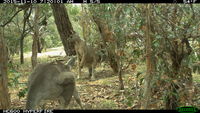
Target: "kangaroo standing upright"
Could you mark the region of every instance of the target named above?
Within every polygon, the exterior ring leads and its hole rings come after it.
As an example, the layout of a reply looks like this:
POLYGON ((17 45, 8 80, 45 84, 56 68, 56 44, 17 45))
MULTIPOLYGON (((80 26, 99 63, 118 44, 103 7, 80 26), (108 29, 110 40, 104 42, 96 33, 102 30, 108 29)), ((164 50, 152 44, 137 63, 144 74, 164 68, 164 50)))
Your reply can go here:
POLYGON ((89 74, 89 78, 93 80, 95 79, 94 70, 97 64, 97 56, 95 51, 94 48, 86 44, 86 42, 80 39, 80 37, 78 35, 74 34, 72 38, 69 40, 72 42, 74 42, 74 45, 77 57, 78 63, 78 78, 80 78, 81 74, 81 68, 84 66, 88 67, 89 74))

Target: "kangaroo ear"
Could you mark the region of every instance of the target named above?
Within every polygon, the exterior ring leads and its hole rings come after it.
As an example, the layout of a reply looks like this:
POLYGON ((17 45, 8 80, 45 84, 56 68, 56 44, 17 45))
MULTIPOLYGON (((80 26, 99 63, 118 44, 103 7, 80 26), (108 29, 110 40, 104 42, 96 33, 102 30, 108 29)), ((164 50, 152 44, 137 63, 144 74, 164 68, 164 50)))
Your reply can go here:
POLYGON ((78 57, 76 56, 72 56, 72 58, 76 59, 78 57))
POLYGON ((65 70, 69 72, 71 69, 71 67, 70 66, 65 64, 64 66, 65 70))
POLYGON ((66 68, 68 72, 69 71, 71 70, 71 67, 73 67, 75 63, 76 57, 72 56, 70 58, 65 65, 65 70, 66 68))
POLYGON ((56 83, 62 85, 66 85, 70 83, 75 83, 75 80, 74 73, 70 72, 62 72, 57 76, 55 78, 56 83))

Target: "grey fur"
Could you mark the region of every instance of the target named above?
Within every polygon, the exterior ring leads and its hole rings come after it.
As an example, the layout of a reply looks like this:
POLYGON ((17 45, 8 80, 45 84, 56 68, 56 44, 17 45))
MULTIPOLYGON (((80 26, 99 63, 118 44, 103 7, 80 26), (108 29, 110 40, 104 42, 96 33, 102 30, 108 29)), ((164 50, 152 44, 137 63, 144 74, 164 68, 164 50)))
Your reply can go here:
POLYGON ((72 97, 72 95, 74 96, 76 101, 80 106, 82 108, 81 100, 80 99, 77 89, 76 89, 74 73, 70 72, 70 70, 66 68, 71 65, 65 65, 59 62, 50 62, 52 63, 47 63, 41 64, 37 66, 29 77, 28 82, 28 92, 26 105, 26 109, 35 109, 38 104, 39 104, 41 100, 53 100, 58 99, 62 106, 62 109, 68 106, 69 103, 72 97))
POLYGON ((80 78, 81 74, 81 69, 83 66, 88 67, 89 72, 89 76, 91 79, 95 79, 94 70, 97 64, 97 56, 95 50, 92 46, 87 45, 85 41, 81 40, 79 36, 75 34, 74 34, 72 38, 68 41, 72 41, 70 42, 74 43, 76 53, 78 62, 78 78, 80 78))

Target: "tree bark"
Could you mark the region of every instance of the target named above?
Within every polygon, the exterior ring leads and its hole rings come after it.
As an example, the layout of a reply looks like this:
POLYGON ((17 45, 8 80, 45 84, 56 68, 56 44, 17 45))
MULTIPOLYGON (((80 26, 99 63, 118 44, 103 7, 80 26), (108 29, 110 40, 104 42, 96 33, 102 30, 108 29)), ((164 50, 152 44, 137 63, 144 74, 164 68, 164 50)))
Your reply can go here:
POLYGON ((151 84, 152 80, 155 70, 154 65, 155 67, 153 53, 153 47, 152 49, 153 43, 152 44, 153 40, 153 39, 151 35, 151 28, 150 17, 151 13, 150 10, 151 12, 150 4, 147 4, 145 10, 146 8, 146 27, 145 31, 146 39, 146 60, 147 72, 145 78, 145 84, 144 88, 145 86, 144 93, 144 99, 143 103, 141 107, 143 109, 148 109, 150 99, 151 95, 151 84))
POLYGON ((170 84, 168 90, 169 93, 167 93, 166 98, 166 103, 165 105, 166 109, 173 109, 173 110, 177 108, 180 101, 180 93, 178 92, 180 88, 180 86, 177 85, 185 83, 186 85, 187 86, 182 86, 181 89, 183 89, 187 91, 187 98, 191 99, 187 102, 191 105, 192 105, 192 101, 191 103, 192 98, 192 92, 194 92, 189 90, 193 90, 193 83, 191 70, 188 65, 183 64, 182 61, 186 60, 190 60, 188 58, 192 51, 192 49, 187 38, 183 38, 181 41, 173 40, 171 42, 171 47, 172 45, 170 52, 170 58, 172 62, 172 66, 171 67, 172 73, 169 73, 169 77, 171 80, 169 84, 170 84), (182 79, 182 81, 178 80, 181 79, 182 79), (177 80, 177 84, 176 82, 177 80))
POLYGON ((64 49, 66 53, 66 55, 71 56, 71 55, 75 55, 75 53, 76 55, 75 50, 73 45, 75 44, 69 42, 67 39, 71 38, 72 34, 75 33, 71 24, 70 20, 68 16, 67 10, 64 4, 51 4, 52 10, 53 8, 53 13, 56 25, 61 39, 64 47, 64 49))
POLYGON ((25 36, 29 33, 25 33, 26 31, 26 23, 31 14, 32 10, 32 6, 30 6, 29 14, 28 12, 27 14, 28 9, 25 9, 24 12, 23 26, 23 28, 20 39, 20 63, 23 64, 24 62, 24 50, 23 52, 24 46, 24 40, 25 36))
POLYGON ((85 11, 85 7, 82 3, 81 5, 81 11, 82 15, 80 16, 82 16, 81 21, 82 32, 83 38, 87 43, 88 31, 90 28, 88 26, 87 20, 88 22, 87 18, 87 14, 88 16, 86 9, 85 11))
POLYGON ((20 40, 20 63, 23 64, 24 62, 24 53, 23 49, 24 45, 23 46, 24 38, 21 37, 20 40))
MULTIPOLYGON (((23 24, 23 28, 20 39, 20 63, 23 64, 24 62, 24 50, 23 52, 24 44, 23 46, 24 42, 23 44, 24 40, 25 34, 24 36, 25 30, 26 22, 25 18, 24 18, 23 22, 24 20, 23 24)), ((26 13, 24 10, 24 16, 25 17, 25 13, 26 13)))
POLYGON ((94 21, 97 25, 100 33, 101 35, 102 41, 103 39, 103 44, 104 48, 106 48, 108 53, 108 57, 110 62, 110 65, 114 72, 117 73, 118 73, 119 69, 118 71, 119 68, 118 67, 119 65, 117 56, 115 52, 115 43, 112 41, 111 41, 113 38, 114 37, 112 33, 108 28, 108 26, 102 21, 104 20, 102 20, 97 17, 93 16, 94 21))
POLYGON ((104 21, 97 17, 93 16, 94 21, 97 25, 100 33, 101 35, 102 41, 103 39, 103 43, 104 49, 105 47, 108 53, 108 56, 111 68, 113 69, 114 73, 118 75, 119 79, 119 87, 121 91, 122 89, 123 91, 124 87, 122 76, 121 70, 119 62, 119 59, 116 53, 115 52, 115 46, 116 44, 113 33, 109 30, 108 26, 104 23, 104 21))
POLYGON ((9 109, 11 101, 10 98, 8 91, 9 93, 8 87, 8 83, 7 68, 8 55, 6 47, 6 45, 3 34, 2 28, 0 28, 0 109, 9 109))
MULTIPOLYGON (((168 91, 170 93, 167 93, 166 98, 165 108, 169 110, 176 109, 177 106, 178 108, 178 94, 177 89, 178 91, 177 86, 178 88, 177 84, 172 81, 169 82, 170 86, 169 84, 168 91)), ((180 76, 179 73, 180 67, 179 63, 182 61, 175 60, 177 61, 172 61, 172 71, 173 69, 172 74, 173 75, 170 75, 171 73, 169 73, 169 77, 172 79, 170 80, 177 80, 178 76, 180 76)), ((175 56, 177 57, 174 59, 178 58, 177 54, 175 52, 174 55, 175 56)))
POLYGON ((38 5, 37 4, 35 11, 35 13, 33 25, 33 31, 34 29, 33 33, 34 31, 33 38, 32 51, 32 55, 31 59, 32 63, 32 68, 34 68, 37 64, 37 59, 38 47, 38 43, 37 43, 39 39, 39 24, 38 26, 39 22, 40 9, 38 5))

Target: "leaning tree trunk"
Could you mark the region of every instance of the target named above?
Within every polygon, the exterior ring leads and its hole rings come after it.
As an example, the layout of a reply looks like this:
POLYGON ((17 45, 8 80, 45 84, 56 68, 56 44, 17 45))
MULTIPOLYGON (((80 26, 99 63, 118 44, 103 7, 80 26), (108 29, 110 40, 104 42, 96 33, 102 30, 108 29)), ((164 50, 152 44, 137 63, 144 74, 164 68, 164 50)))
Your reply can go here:
POLYGON ((71 55, 75 55, 75 53, 76 55, 75 50, 73 45, 75 44, 70 43, 67 39, 71 38, 71 37, 74 32, 74 31, 69 18, 68 15, 67 10, 64 4, 51 4, 52 10, 53 8, 53 13, 56 25, 61 39, 64 47, 64 49, 66 53, 66 55, 71 56, 71 55))
POLYGON ((97 25, 103 41, 103 46, 107 49, 109 61, 110 61, 110 65, 114 72, 117 73, 118 73, 118 61, 117 54, 115 52, 115 47, 114 40, 113 42, 114 37, 112 33, 108 28, 108 27, 102 20, 97 17, 93 16, 94 21, 97 25))
POLYGON ((155 69, 154 67, 155 67, 153 55, 153 47, 152 49, 153 43, 152 44, 153 40, 153 39, 151 35, 151 26, 150 19, 151 11, 150 13, 151 7, 150 9, 150 4, 149 4, 147 5, 146 6, 146 26, 145 33, 146 41, 145 45, 146 49, 146 62, 147 70, 145 78, 145 84, 144 95, 144 99, 141 106, 142 109, 148 109, 149 102, 151 98, 150 99, 151 95, 151 84, 155 69))
POLYGON ((33 38, 32 51, 32 55, 31 59, 32 63, 32 68, 34 68, 37 64, 37 60, 38 46, 37 41, 38 43, 39 37, 39 24, 38 26, 39 22, 39 14, 40 16, 39 12, 40 14, 39 10, 40 10, 38 5, 37 4, 35 11, 34 21, 33 24, 34 22, 33 29, 33 33, 34 31, 33 38))
POLYGON ((9 109, 11 100, 10 99, 8 87, 8 84, 7 69, 8 53, 7 54, 6 46, 2 30, 2 28, 0 28, 0 109, 9 109))
POLYGON ((106 49, 108 53, 108 57, 110 64, 111 68, 113 69, 114 73, 118 75, 119 79, 120 90, 123 90, 124 88, 123 80, 122 77, 121 68, 118 66, 120 66, 119 61, 119 59, 116 53, 115 52, 115 46, 116 44, 115 39, 113 33, 109 30, 108 26, 104 23, 104 21, 97 17, 93 16, 94 21, 97 25, 103 41, 103 45, 106 49))

